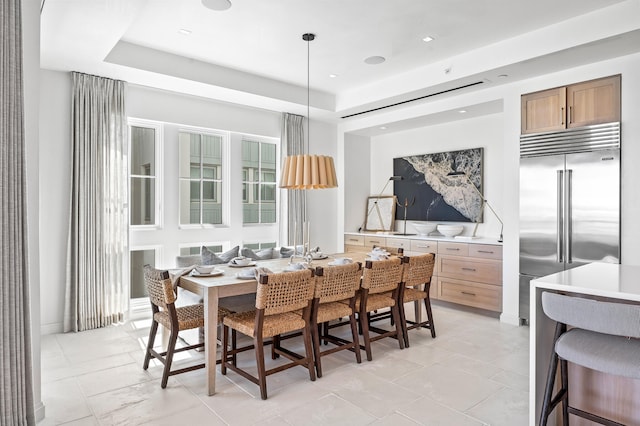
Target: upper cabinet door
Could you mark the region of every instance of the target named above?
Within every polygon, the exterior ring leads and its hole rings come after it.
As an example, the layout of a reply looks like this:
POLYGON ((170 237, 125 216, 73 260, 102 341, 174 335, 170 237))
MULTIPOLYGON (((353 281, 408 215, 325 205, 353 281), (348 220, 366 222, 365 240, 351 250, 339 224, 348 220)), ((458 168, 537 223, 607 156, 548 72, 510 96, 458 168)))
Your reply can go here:
POLYGON ((522 134, 544 132, 558 130, 566 129, 566 113, 565 109, 566 99, 566 87, 561 87, 538 92, 522 95, 521 100, 521 130, 522 134))
POLYGON ((599 79, 567 86, 568 128, 579 127, 595 124, 620 121, 620 75, 599 79))

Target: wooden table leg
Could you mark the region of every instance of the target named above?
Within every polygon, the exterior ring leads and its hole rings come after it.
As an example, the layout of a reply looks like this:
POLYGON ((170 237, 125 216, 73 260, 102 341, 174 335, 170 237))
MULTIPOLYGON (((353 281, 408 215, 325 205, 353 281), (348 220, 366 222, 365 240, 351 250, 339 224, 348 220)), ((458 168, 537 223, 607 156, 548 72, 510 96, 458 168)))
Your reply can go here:
POLYGON ((218 288, 214 286, 205 289, 204 294, 205 338, 205 372, 207 379, 207 394, 210 396, 215 394, 216 368, 217 340, 218 296, 218 288))

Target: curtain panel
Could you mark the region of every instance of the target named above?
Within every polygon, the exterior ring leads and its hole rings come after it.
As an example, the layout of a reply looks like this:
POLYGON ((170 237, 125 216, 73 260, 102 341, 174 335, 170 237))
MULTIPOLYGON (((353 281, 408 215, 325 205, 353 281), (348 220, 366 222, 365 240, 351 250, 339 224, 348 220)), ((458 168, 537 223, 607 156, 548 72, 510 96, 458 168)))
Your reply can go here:
POLYGON ((72 101, 72 171, 70 221, 67 254, 67 276, 65 302, 64 331, 79 331, 103 327, 123 320, 128 304, 125 267, 128 254, 128 174, 127 123, 125 111, 125 82, 73 72, 72 101))
POLYGON ((28 268, 27 201, 24 122, 24 100, 23 89, 21 0, 3 0, 0 6, 0 109, 0 209, 0 278, 0 425, 35 425, 33 390, 31 343, 30 305, 28 268))
MULTIPOLYGON (((295 190, 287 190, 287 213, 285 218, 287 225, 287 237, 288 245, 297 246, 303 244, 303 225, 306 221, 306 191, 297 189, 295 190)), ((303 116, 287 113, 283 113, 281 135, 282 159, 290 155, 300 155, 304 154, 304 146, 305 142, 304 135, 303 116)))

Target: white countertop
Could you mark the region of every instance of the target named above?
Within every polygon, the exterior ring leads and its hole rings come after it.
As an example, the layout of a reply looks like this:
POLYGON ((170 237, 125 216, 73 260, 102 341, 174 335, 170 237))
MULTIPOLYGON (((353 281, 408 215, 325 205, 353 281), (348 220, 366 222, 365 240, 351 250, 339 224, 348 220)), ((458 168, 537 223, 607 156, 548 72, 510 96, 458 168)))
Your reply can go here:
POLYGON ((420 235, 416 234, 410 235, 406 235, 390 232, 344 232, 345 235, 355 235, 379 237, 409 239, 433 241, 451 242, 462 243, 481 244, 502 245, 503 243, 497 241, 498 239, 498 235, 494 238, 481 237, 473 238, 461 236, 463 238, 447 237, 440 235, 420 235))
POLYGON ((606 263, 593 263, 543 277, 530 281, 535 287, 605 297, 636 301, 640 301, 640 266, 612 264, 606 263))

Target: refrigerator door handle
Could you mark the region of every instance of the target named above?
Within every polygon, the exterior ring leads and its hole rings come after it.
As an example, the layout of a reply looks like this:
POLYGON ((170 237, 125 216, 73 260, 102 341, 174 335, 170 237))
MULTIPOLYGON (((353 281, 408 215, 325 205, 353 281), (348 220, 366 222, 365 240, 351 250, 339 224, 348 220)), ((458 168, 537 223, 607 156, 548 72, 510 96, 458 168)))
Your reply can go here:
POLYGON ((565 203, 566 207, 565 212, 566 241, 565 256, 566 263, 572 263, 572 175, 573 169, 566 169, 565 199, 565 203))
POLYGON ((557 170, 557 216, 556 220, 557 230, 556 229, 557 235, 556 239, 557 245, 556 249, 557 255, 557 263, 563 263, 564 259, 563 253, 564 245, 563 212, 564 214, 564 174, 563 170, 557 170))

